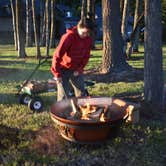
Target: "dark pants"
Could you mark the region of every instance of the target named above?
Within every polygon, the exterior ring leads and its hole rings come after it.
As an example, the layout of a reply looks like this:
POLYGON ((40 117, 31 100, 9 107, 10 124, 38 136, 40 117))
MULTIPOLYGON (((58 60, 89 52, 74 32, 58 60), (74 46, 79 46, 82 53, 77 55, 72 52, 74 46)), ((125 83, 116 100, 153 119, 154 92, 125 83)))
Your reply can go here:
POLYGON ((58 84, 57 87, 57 100, 59 101, 65 98, 65 96, 68 97, 70 97, 69 93, 70 93, 73 88, 74 92, 74 93, 76 97, 84 96, 85 90, 84 83, 84 79, 82 74, 81 74, 77 76, 75 76, 73 75, 74 71, 66 69, 63 69, 61 70, 62 84, 58 84))

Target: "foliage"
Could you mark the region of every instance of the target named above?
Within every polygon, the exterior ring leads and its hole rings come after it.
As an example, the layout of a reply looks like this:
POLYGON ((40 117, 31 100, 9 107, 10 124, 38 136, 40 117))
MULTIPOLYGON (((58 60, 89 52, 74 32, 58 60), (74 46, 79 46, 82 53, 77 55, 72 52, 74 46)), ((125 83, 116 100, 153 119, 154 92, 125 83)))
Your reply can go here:
MULTIPOLYGON (((53 92, 40 94, 45 104, 43 112, 39 113, 32 112, 27 106, 18 104, 17 98, 15 94, 17 91, 16 86, 21 84, 29 75, 34 69, 38 62, 33 56, 35 52, 35 48, 27 48, 27 52, 29 56, 27 59, 18 59, 17 54, 14 50, 13 46, 7 45, 8 46, 1 45, 0 48, 0 124, 0 165, 25 165, 29 166, 38 165, 70 165, 74 166, 79 165, 120 165, 136 165, 140 166, 144 165, 149 166, 164 166, 166 157, 166 122, 159 119, 155 119, 150 115, 146 117, 142 115, 139 124, 135 125, 126 124, 121 128, 121 132, 114 138, 100 144, 94 145, 79 145, 63 140, 59 135, 57 129, 53 127, 53 123, 50 117, 49 112, 50 105, 56 100, 56 94, 53 92), (41 139, 45 142, 45 147, 39 143, 41 139)), ((95 87, 87 88, 92 95, 112 96, 130 92, 129 94, 142 93, 143 81, 128 83, 123 82, 113 83, 95 83, 95 87)), ((52 77, 50 72, 51 58, 47 63, 43 64, 36 73, 32 79, 46 80, 52 77)), ((99 65, 100 63, 102 52, 101 50, 92 51, 92 57, 86 69, 91 69, 99 65)), ((132 55, 132 60, 128 61, 133 67, 143 68, 143 53, 141 53, 132 55)), ((163 47, 164 61, 164 71, 166 76, 166 46, 163 47)), ((139 49, 143 52, 143 46, 139 49)), ((42 48, 42 54, 44 54, 44 48, 42 48)), ((52 49, 49 55, 52 55, 53 51, 52 49)))

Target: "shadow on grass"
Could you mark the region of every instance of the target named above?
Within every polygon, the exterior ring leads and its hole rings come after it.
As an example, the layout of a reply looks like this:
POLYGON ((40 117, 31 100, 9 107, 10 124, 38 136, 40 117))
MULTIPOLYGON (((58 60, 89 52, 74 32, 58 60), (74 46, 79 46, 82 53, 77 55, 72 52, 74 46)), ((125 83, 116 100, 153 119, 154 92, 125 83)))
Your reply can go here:
POLYGON ((120 82, 135 82, 143 80, 143 73, 144 75, 143 69, 139 68, 132 68, 134 69, 120 72, 110 72, 106 74, 102 74, 97 71, 99 70, 90 70, 85 73, 85 78, 98 83, 103 83, 120 82))
POLYGON ((0 63, 0 65, 4 65, 4 66, 9 65, 12 64, 10 65, 17 64, 25 64, 25 61, 21 61, 11 60, 1 60, 0 63))
MULTIPOLYGON (((0 67, 0 77, 3 78, 4 78, 10 74, 12 74, 20 72, 20 69, 16 69, 12 68, 14 69, 8 68, 6 68, 0 67)), ((0 63, 1 65, 1 61, 0 63)), ((6 65, 6 64, 5 63, 5 65, 6 65)))
POLYGON ((127 60, 130 61, 132 60, 135 61, 140 60, 144 60, 144 56, 139 56, 141 55, 137 56, 130 56, 132 57, 127 60))

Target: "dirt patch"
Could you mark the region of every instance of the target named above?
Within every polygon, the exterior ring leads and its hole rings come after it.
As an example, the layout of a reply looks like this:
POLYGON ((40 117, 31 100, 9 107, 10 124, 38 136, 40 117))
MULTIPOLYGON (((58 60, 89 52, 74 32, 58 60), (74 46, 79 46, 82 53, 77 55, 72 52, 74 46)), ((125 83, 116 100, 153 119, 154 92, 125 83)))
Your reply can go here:
POLYGON ((35 137, 34 142, 31 147, 31 150, 35 150, 36 151, 40 154, 51 155, 49 154, 54 154, 63 155, 64 153, 63 147, 62 144, 63 146, 62 140, 59 134, 58 135, 58 131, 52 126, 46 126, 42 128, 35 133, 35 137))

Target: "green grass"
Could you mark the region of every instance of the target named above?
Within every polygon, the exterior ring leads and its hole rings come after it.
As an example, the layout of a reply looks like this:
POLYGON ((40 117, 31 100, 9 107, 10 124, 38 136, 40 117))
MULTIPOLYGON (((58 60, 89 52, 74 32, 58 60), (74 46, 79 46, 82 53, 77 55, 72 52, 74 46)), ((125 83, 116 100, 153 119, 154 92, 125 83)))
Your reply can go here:
MULTIPOLYGON (((12 45, 0 45, 0 165, 25 165, 29 166, 36 165, 86 165, 116 165, 121 166, 125 165, 150 166, 164 166, 166 158, 166 123, 158 120, 141 118, 139 124, 135 125, 124 125, 121 130, 121 134, 117 137, 101 144, 97 145, 77 145, 63 140, 59 135, 57 129, 52 129, 53 122, 51 120, 49 112, 51 104, 56 101, 56 93, 54 92, 40 94, 45 104, 43 112, 39 113, 35 113, 29 110, 27 106, 18 104, 18 98, 14 95, 17 91, 16 87, 25 81, 38 63, 38 60, 34 59, 35 52, 35 48, 27 48, 26 50, 29 58, 25 59, 17 59, 17 53, 12 45), (43 139, 46 137, 45 143, 47 147, 42 147, 38 141, 43 139), (49 141, 49 139, 53 139, 55 141, 49 141)), ((128 83, 124 82, 110 83, 97 83, 92 87, 87 87, 91 95, 98 96, 117 96, 126 93, 142 93, 143 89, 143 81, 128 83)), ((33 79, 42 80, 46 80, 53 77, 50 71, 51 59, 49 59, 47 63, 43 64, 36 72, 33 79)), ((85 69, 97 68, 101 61, 102 50, 92 51, 92 56, 89 63, 85 69)), ((143 53, 142 53, 132 55, 132 60, 129 61, 129 64, 137 68, 143 68, 143 53)), ((163 61, 164 75, 166 75, 166 45, 163 48, 163 61)), ((45 53, 45 48, 41 48, 43 56, 45 53)), ((50 49, 50 55, 53 54, 54 49, 50 49)), ((143 46, 139 49, 143 52, 143 46)))

